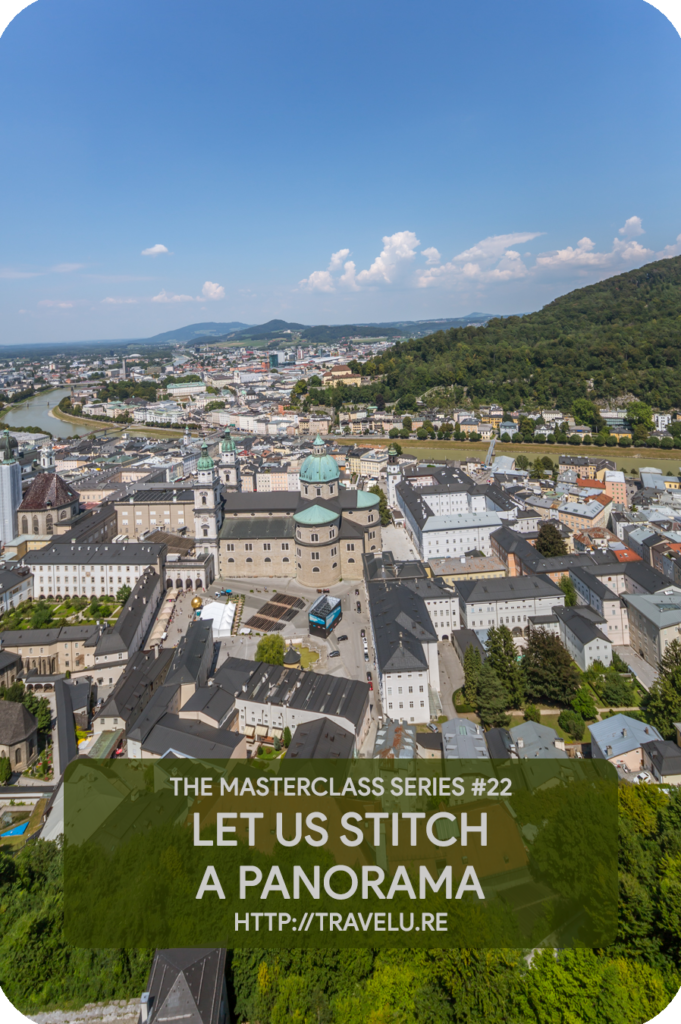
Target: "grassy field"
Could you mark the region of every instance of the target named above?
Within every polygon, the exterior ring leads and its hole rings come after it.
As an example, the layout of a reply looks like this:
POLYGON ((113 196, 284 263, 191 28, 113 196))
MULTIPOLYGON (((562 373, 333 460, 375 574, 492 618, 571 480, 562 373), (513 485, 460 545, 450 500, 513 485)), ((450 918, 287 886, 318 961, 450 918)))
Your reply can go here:
MULTIPOLYGON (((525 455, 532 460, 545 454, 557 462, 558 455, 587 455, 592 457, 607 458, 615 462, 618 469, 628 472, 635 469, 639 472, 642 466, 654 466, 660 468, 666 473, 671 470, 675 475, 681 465, 681 450, 667 450, 646 448, 633 448, 627 449, 590 446, 508 443, 504 444, 497 442, 494 455, 525 455)), ((474 457, 484 461, 490 442, 417 441, 397 439, 403 453, 413 455, 425 460, 445 458, 455 460, 474 457)), ((340 442, 372 447, 388 446, 393 442, 387 437, 359 437, 339 437, 340 442)))

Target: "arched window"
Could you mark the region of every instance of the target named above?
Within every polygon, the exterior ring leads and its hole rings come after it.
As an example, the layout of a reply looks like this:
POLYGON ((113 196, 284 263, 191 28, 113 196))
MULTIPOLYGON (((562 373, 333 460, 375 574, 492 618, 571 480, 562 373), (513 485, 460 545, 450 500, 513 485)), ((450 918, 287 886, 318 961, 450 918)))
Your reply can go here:
POLYGON ((265 557, 264 561, 267 562, 271 562, 271 558, 269 557, 265 557))
POLYGON ((318 567, 314 567, 313 570, 313 572, 317 573, 320 572, 320 568, 318 567))
POLYGON ((183 582, 180 578, 176 579, 176 589, 180 590, 183 589, 183 582))
POLYGON ((338 567, 337 566, 337 562, 335 562, 332 564, 332 568, 338 567))
POLYGON ((168 589, 172 588, 172 580, 167 578, 166 587, 168 589))
POLYGON ((205 495, 202 495, 202 505, 207 505, 207 499, 205 495))
POLYGON ((21 531, 23 535, 28 534, 28 519, 25 515, 22 518, 21 524, 22 522, 21 531))
POLYGON ((39 521, 38 517, 34 515, 32 518, 32 527, 34 535, 39 535, 40 532, 39 521))
POLYGON ((59 516, 60 520, 63 520, 67 518, 67 516, 68 510, 65 509, 61 511, 59 516))
POLYGON ((234 562, 234 558, 230 557, 227 561, 230 563, 232 563, 234 562))
POLYGON ((250 563, 251 562, 254 560, 250 557, 248 557, 247 559, 246 557, 246 562, 250 563))
POLYGON ((203 535, 204 537, 208 537, 208 527, 203 526, 203 535))
POLYGON ((46 517, 46 534, 53 534, 53 518, 51 513, 48 513, 46 517))
POLYGON ((355 559, 353 558, 348 558, 348 562, 350 563, 354 563, 355 559))
POLYGON ((289 558, 287 557, 285 557, 281 560, 284 562, 289 562, 289 558))

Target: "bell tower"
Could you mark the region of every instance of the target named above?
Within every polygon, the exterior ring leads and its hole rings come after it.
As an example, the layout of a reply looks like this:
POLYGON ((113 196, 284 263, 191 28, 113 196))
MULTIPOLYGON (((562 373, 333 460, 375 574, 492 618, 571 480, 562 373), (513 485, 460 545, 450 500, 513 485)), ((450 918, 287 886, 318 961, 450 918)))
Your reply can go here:
POLYGON ((236 448, 234 440, 231 437, 230 428, 226 426, 220 446, 220 461, 218 470, 220 482, 227 487, 229 491, 241 491, 241 480, 238 459, 236 455, 236 448))
POLYGON ((51 441, 49 441, 40 449, 40 461, 41 469, 46 472, 55 472, 55 457, 51 441))
POLYGON ((391 507, 397 507, 396 487, 401 481, 401 469, 398 460, 398 455, 396 450, 392 444, 388 450, 387 478, 388 490, 388 502, 391 507))
POLYGON ((220 484, 213 459, 209 456, 207 444, 204 442, 197 466, 197 483, 194 489, 194 531, 197 553, 209 553, 213 555, 215 576, 219 573, 218 536, 222 520, 222 505, 220 493, 220 484))

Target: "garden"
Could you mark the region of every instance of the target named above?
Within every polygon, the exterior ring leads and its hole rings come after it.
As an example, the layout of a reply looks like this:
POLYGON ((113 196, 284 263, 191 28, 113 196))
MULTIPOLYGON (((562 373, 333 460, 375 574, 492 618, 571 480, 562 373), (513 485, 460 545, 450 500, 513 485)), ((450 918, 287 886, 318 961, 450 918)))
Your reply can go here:
POLYGON ((53 628, 60 628, 67 625, 93 624, 97 622, 114 623, 131 592, 130 587, 124 586, 118 590, 116 597, 80 597, 76 596, 53 599, 28 599, 0 616, 0 631, 53 628))

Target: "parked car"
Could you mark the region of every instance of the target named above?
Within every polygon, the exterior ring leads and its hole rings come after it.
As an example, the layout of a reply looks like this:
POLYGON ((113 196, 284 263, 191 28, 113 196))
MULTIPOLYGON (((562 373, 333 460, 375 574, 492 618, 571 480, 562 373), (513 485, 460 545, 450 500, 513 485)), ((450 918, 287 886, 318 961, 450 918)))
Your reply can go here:
POLYGON ((366 633, 365 629, 361 629, 361 637, 365 639, 366 633))
POLYGON ((372 682, 372 673, 369 671, 367 671, 366 676, 367 676, 367 680, 368 682, 372 682))
POLYGON ((632 780, 636 783, 648 783, 652 782, 652 778, 649 772, 645 771, 642 771, 632 780))
POLYGON ((356 607, 357 613, 361 613, 361 602, 359 601, 356 602, 356 607))
POLYGON ((436 733, 439 731, 438 726, 434 723, 431 722, 427 723, 428 727, 431 732, 436 733))
POLYGON ((346 641, 348 638, 348 636, 344 634, 342 635, 341 635, 336 638, 338 643, 339 642, 346 641))
POLYGON ((364 654, 364 658, 365 662, 368 662, 369 660, 369 656, 368 651, 365 647, 364 654))
POLYGON ((336 650, 329 652, 329 658, 340 657, 340 652, 336 650))
POLYGON ((355 595, 359 595, 359 589, 355 589, 355 595))

